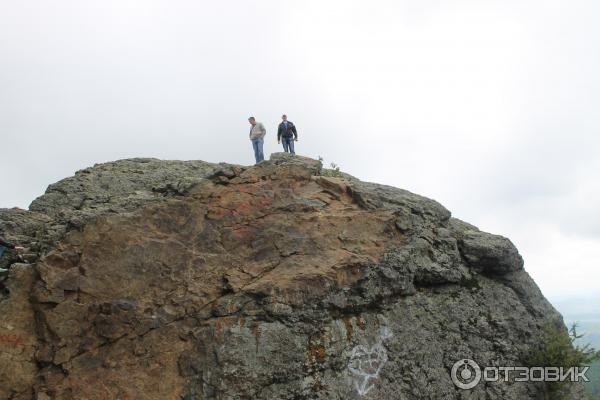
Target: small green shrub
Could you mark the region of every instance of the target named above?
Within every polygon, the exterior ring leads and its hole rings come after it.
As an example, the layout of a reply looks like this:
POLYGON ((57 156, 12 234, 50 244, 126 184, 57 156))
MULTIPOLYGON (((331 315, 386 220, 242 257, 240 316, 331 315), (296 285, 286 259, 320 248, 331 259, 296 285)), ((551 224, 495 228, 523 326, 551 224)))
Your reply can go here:
POLYGON ((318 174, 322 176, 335 177, 343 177, 343 173, 341 172, 340 168, 336 163, 332 162, 330 164, 331 169, 323 168, 322 166, 324 162, 324 159, 320 156, 319 155, 318 159, 321 163, 321 167, 318 172, 318 174))
MULTIPOLYGON (((600 352, 593 348, 588 344, 582 346, 575 344, 576 340, 580 339, 584 336, 577 333, 577 324, 573 324, 570 329, 565 330, 562 324, 549 322, 544 325, 540 342, 530 353, 527 362, 529 366, 556 367, 567 369, 573 367, 582 367, 590 365, 594 361, 600 359, 600 352)), ((544 400, 569 400, 567 393, 570 381, 563 382, 544 382, 544 400)))

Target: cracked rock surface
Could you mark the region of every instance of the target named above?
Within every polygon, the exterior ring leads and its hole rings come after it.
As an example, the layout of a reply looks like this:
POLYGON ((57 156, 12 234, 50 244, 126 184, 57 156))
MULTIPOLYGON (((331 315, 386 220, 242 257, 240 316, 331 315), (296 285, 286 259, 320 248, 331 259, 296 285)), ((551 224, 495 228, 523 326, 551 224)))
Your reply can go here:
POLYGON ((439 203, 403 190, 344 177, 321 177, 319 161, 276 153, 270 160, 252 167, 194 161, 126 160, 94 166, 49 187, 47 193, 33 202, 30 210, 0 209, 0 227, 9 240, 18 240, 30 249, 25 261, 7 254, 10 276, 1 284, 0 317, 0 399, 157 399, 531 399, 543 398, 537 383, 507 382, 483 383, 469 391, 456 389, 449 375, 454 362, 468 357, 483 365, 521 365, 547 319, 563 322, 524 269, 522 257, 507 238, 486 233, 455 218, 439 203))

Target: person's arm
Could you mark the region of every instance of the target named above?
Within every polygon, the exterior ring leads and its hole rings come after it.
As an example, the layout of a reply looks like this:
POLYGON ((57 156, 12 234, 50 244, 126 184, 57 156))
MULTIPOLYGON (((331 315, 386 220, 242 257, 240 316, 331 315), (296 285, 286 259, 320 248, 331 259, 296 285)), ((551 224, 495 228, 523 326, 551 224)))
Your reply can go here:
POLYGON ((282 133, 282 128, 283 128, 282 124, 279 124, 278 129, 277 135, 277 139, 278 143, 280 142, 282 133))
POLYGON ((0 239, 0 245, 10 249, 15 249, 15 247, 18 247, 13 244, 8 242, 7 242, 1 238, 0 239))
POLYGON ((261 138, 265 138, 264 137, 266 134, 266 127, 265 129, 264 124, 261 123, 260 127, 262 132, 262 134, 261 138))
POLYGON ((292 130, 294 134, 294 137, 296 141, 298 140, 298 136, 297 131, 295 125, 296 124, 292 124, 292 130))

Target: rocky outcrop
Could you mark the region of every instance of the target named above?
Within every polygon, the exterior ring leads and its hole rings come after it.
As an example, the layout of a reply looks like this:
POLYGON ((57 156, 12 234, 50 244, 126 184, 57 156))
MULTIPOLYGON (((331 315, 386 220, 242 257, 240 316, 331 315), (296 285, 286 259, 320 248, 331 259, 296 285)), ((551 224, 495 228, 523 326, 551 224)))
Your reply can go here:
POLYGON ((440 203, 399 189, 360 181, 347 175, 343 178, 320 176, 321 164, 313 159, 276 154, 271 160, 252 167, 216 164, 135 159, 94 166, 50 187, 46 194, 32 203, 31 211, 1 210, 0 222, 7 236, 31 247, 27 263, 13 263, 0 309, 0 398, 13 399, 440 399, 537 399, 542 391, 537 383, 495 382, 462 391, 452 383, 450 372, 455 362, 469 357, 482 365, 522 365, 545 320, 561 320, 523 268, 523 260, 508 239, 483 232, 453 217, 440 203))

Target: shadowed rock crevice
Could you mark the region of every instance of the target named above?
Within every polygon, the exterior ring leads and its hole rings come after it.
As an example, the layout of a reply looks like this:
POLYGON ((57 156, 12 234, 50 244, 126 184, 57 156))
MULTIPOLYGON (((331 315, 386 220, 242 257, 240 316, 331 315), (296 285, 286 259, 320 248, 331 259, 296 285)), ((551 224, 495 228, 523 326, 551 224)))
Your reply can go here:
MULTIPOLYGON (((24 348, 1 342, 0 376, 7 377, 12 369, 21 371, 18 377, 1 381, 0 397, 16 399, 212 399, 354 399, 371 396, 390 399, 463 398, 450 381, 449 372, 455 361, 472 356, 480 362, 517 364, 534 341, 545 319, 560 319, 523 268, 523 260, 509 239, 485 233, 455 218, 439 203, 400 189, 360 181, 352 177, 339 178, 319 176, 322 166, 315 160, 276 153, 271 160, 252 167, 223 164, 132 159, 92 167, 49 187, 47 193, 33 202, 32 211, 1 210, 0 221, 9 234, 31 248, 30 264, 14 264, 6 284, 11 293, 0 302, 0 328, 23 338, 24 348), (368 363, 371 372, 360 375, 368 363)), ((472 395, 491 399, 536 398, 539 387, 524 384, 478 386, 472 395)))

